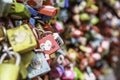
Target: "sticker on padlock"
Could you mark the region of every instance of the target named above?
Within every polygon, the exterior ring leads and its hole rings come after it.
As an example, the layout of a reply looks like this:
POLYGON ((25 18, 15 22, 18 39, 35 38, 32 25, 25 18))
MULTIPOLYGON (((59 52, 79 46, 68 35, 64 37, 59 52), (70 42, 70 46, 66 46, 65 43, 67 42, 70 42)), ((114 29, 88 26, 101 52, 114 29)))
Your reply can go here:
POLYGON ((9 11, 10 17, 14 19, 26 19, 30 18, 31 15, 29 11, 25 6, 25 5, 18 3, 16 1, 14 2, 13 2, 10 10, 9 11))
POLYGON ((7 33, 8 39, 12 47, 13 51, 20 52, 21 53, 29 51, 34 49, 35 47, 36 49, 37 43, 35 37, 33 33, 28 24, 23 24, 25 25, 22 25, 18 27, 10 29, 7 30, 7 33))
POLYGON ((58 14, 58 9, 52 6, 42 6, 39 11, 40 14, 44 14, 45 15, 54 17, 55 16, 58 14))
POLYGON ((33 58, 31 62, 31 63, 27 69, 28 71, 28 78, 31 78, 29 79, 36 77, 36 76, 44 74, 50 71, 51 70, 47 62, 43 53, 36 53, 33 58))
POLYGON ((56 41, 59 45, 60 46, 62 46, 64 44, 63 40, 58 33, 53 33, 53 36, 56 41))
POLYGON ((22 25, 23 23, 23 21, 21 20, 14 20, 14 24, 15 26, 13 27, 17 27, 22 25))
POLYGON ((14 52, 10 52, 8 53, 16 58, 16 63, 15 64, 7 63, 3 63, 3 61, 7 55, 6 53, 3 54, 0 59, 0 80, 17 80, 17 79, 19 72, 19 67, 20 61, 21 59, 19 54, 14 52), (14 76, 13 77, 13 75, 14 75, 14 76))
POLYGON ((27 4, 35 8, 39 8, 38 9, 42 6, 43 3, 43 0, 27 0, 27 4))
POLYGON ((8 1, 4 0, 0 0, 0 9, 1 7, 0 13, 0 17, 4 17, 2 16, 6 17, 8 14, 11 7, 11 5, 13 1, 14 0, 6 0, 8 1))
POLYGON ((34 28, 33 31, 34 32, 36 37, 38 41, 38 49, 37 47, 36 52, 39 48, 40 49, 43 51, 44 51, 45 54, 51 54, 58 50, 60 47, 55 40, 53 36, 50 31, 46 31, 39 29, 34 28), (36 35, 36 31, 39 32, 37 33, 42 32, 42 34, 37 34, 36 35), (39 35, 39 36, 38 37, 38 35, 39 35))

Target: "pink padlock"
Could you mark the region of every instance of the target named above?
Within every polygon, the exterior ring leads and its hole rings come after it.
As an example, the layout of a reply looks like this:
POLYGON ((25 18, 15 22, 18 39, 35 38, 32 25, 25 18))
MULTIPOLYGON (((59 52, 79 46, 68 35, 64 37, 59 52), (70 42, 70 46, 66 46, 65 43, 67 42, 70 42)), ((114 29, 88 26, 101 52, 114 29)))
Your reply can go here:
POLYGON ((65 72, 63 76, 62 75, 62 80, 74 80, 75 74, 75 72, 71 69, 65 69, 65 72))
POLYGON ((62 22, 60 22, 56 21, 55 25, 55 29, 59 32, 63 32, 64 31, 62 22))

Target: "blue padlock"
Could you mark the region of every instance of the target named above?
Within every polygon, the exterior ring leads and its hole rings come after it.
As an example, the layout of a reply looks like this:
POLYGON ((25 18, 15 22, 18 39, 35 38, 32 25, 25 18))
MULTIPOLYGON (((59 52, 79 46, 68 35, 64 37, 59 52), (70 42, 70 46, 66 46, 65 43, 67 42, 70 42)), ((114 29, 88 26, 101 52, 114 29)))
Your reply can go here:
POLYGON ((29 11, 31 14, 31 16, 35 17, 36 16, 40 13, 36 12, 38 11, 36 10, 30 6, 28 5, 26 5, 26 7, 29 11))
POLYGON ((61 9, 58 16, 58 19, 64 21, 68 20, 69 17, 67 9, 61 9))
POLYGON ((35 26, 36 22, 36 20, 35 19, 31 17, 29 20, 29 23, 33 26, 35 26))
POLYGON ((35 54, 32 60, 30 65, 29 65, 27 69, 28 71, 28 78, 30 79, 35 77, 46 73, 50 71, 50 67, 47 62, 43 53, 38 53, 36 54, 35 54))
POLYGON ((42 17, 39 19, 43 21, 43 22, 51 20, 53 18, 51 16, 47 16, 42 14, 38 14, 39 17, 42 17))
POLYGON ((67 8, 69 7, 69 0, 65 0, 65 4, 64 7, 67 8))

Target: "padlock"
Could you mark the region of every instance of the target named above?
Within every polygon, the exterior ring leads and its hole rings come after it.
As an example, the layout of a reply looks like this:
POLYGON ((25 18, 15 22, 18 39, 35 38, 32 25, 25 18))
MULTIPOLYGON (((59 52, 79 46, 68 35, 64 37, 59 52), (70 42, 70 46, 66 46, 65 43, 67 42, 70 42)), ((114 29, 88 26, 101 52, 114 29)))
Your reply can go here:
POLYGON ((52 62, 53 65, 58 65, 56 64, 60 65, 63 64, 64 60, 64 56, 62 55, 58 55, 52 62))
POLYGON ((76 15, 72 15, 74 16, 72 17, 75 23, 78 27, 81 25, 79 14, 74 14, 76 15))
POLYGON ((80 16, 80 20, 83 21, 89 21, 90 19, 90 15, 86 13, 81 13, 80 16))
POLYGON ((39 14, 38 11, 31 7, 32 6, 26 5, 26 7, 29 11, 31 14, 31 16, 35 17, 36 16, 39 14))
POLYGON ((25 25, 22 25, 18 27, 10 29, 7 30, 7 33, 8 39, 12 47, 13 51, 19 52, 22 53, 32 50, 37 47, 37 42, 33 33, 28 24, 23 24, 25 25))
POLYGON ((68 8, 70 3, 69 4, 69 0, 65 0, 65 2, 64 7, 67 8, 68 8))
POLYGON ((74 80, 75 76, 75 74, 73 70, 71 69, 65 69, 64 75, 62 76, 62 80, 74 80))
POLYGON ((83 74, 81 70, 80 72, 80 69, 78 67, 74 67, 75 76, 75 80, 83 80, 84 79, 84 75, 83 74))
POLYGON ((47 62, 43 53, 36 53, 33 58, 30 64, 27 69, 28 71, 28 78, 30 79, 35 77, 39 75, 42 75, 50 71, 51 70, 47 62))
POLYGON ((65 0, 56 0, 57 7, 58 6, 62 8, 66 7, 65 6, 65 0))
POLYGON ((67 9, 60 9, 58 16, 58 19, 64 21, 65 23, 68 19, 69 18, 68 11, 67 9))
POLYGON ((43 1, 45 0, 27 0, 27 4, 33 7, 34 8, 40 9, 39 8, 43 5, 43 1))
POLYGON ((17 80, 18 75, 19 71, 19 67, 20 61, 21 59, 19 54, 14 52, 10 52, 9 54, 15 57, 16 57, 16 63, 14 64, 7 63, 3 63, 3 61, 7 55, 6 53, 3 54, 0 59, 0 80, 17 80), (14 75, 14 76, 13 77, 13 75, 14 75))
POLYGON ((14 3, 13 1, 10 11, 9 9, 9 14, 11 18, 16 19, 26 19, 30 18, 31 15, 29 11, 25 6, 25 5, 18 3, 15 1, 14 3))
POLYGON ((91 68, 88 66, 87 65, 86 72, 84 74, 84 79, 86 80, 90 80, 88 79, 92 80, 96 80, 96 78, 92 71, 91 72, 91 68))
POLYGON ((35 33, 38 41, 38 46, 36 50, 38 49, 41 49, 42 51, 44 51, 45 54, 51 54, 53 53, 56 51, 61 47, 57 43, 54 38, 50 31, 45 31, 40 29, 37 29, 35 28, 33 29, 33 32, 35 33), (39 32, 42 32, 42 34, 41 35, 39 34, 37 36, 36 31, 39 33, 39 32), (39 36, 38 36, 39 35, 39 36))
POLYGON ((57 66, 53 66, 51 69, 50 73, 49 74, 51 79, 54 79, 62 77, 62 76, 64 72, 64 67, 61 65, 55 65, 57 66))
POLYGON ((42 14, 53 17, 57 15, 58 13, 58 9, 52 6, 43 6, 39 9, 39 13, 42 14))
POLYGON ((99 18, 95 17, 97 16, 92 16, 91 21, 90 19, 90 23, 93 25, 97 25, 95 24, 99 23, 99 18))
POLYGON ((45 37, 44 37, 40 40, 39 41, 39 45, 40 43, 39 47, 43 50, 44 50, 44 53, 49 54, 50 54, 58 50, 59 49, 59 45, 57 43, 54 39, 54 37, 50 34, 48 35, 45 37))
POLYGON ((7 17, 12 4, 13 0, 6 0, 8 1, 4 0, 1 0, 0 3, 0 9, 1 7, 0 13, 0 17, 4 17, 2 16, 7 17))
POLYGON ((30 52, 26 52, 26 54, 21 54, 21 61, 25 67, 26 69, 28 67, 31 62, 31 61, 34 56, 34 52, 32 51, 28 51, 30 52), (27 57, 27 58, 26 59, 26 57, 27 57))
POLYGON ((55 5, 55 1, 53 0, 44 0, 43 6, 44 5, 50 5, 54 6, 55 5))
POLYGON ((56 51, 56 55, 61 55, 66 56, 66 52, 65 49, 59 48, 61 49, 59 49, 56 51))
POLYGON ((58 33, 53 33, 53 36, 56 41, 57 42, 59 46, 61 46, 65 43, 64 42, 58 33))
POLYGON ((71 34, 73 37, 78 38, 83 35, 83 32, 81 30, 75 29, 73 27, 71 34))
POLYGON ((0 42, 3 41, 7 41, 7 39, 6 30, 4 26, 1 26, 0 29, 0 42))
POLYGON ((55 26, 54 26, 57 31, 62 33, 63 31, 64 33, 64 27, 62 26, 64 26, 62 22, 58 21, 60 22, 56 21, 55 24, 55 26))
POLYGON ((72 48, 69 48, 68 53, 67 51, 67 56, 68 56, 70 60, 75 61, 78 59, 79 59, 79 53, 72 48))
POLYGON ((29 24, 33 26, 35 26, 36 22, 36 20, 35 19, 31 17, 29 20, 29 24))

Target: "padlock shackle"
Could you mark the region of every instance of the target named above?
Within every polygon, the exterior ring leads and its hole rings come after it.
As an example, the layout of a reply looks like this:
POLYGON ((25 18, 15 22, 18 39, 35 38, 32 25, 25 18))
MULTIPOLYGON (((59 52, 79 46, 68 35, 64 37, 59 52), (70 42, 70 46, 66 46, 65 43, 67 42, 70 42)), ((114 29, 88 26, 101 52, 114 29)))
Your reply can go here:
POLYGON ((3 49, 3 53, 6 53, 11 60, 12 56, 12 55, 9 54, 11 49, 10 47, 9 49, 6 43, 2 43, 3 49))
MULTIPOLYGON (((20 55, 18 53, 10 51, 9 54, 15 56, 16 60, 16 61, 15 65, 18 66, 19 66, 21 59, 20 55)), ((2 64, 4 59, 6 58, 7 54, 8 53, 4 53, 1 57, 0 60, 0 64, 2 64)))
POLYGON ((35 28, 33 28, 33 33, 34 33, 36 38, 39 39, 40 37, 39 33, 38 35, 37 32, 37 31, 40 32, 42 32, 41 36, 43 34, 52 34, 52 32, 50 31, 45 31, 41 29, 35 28))

